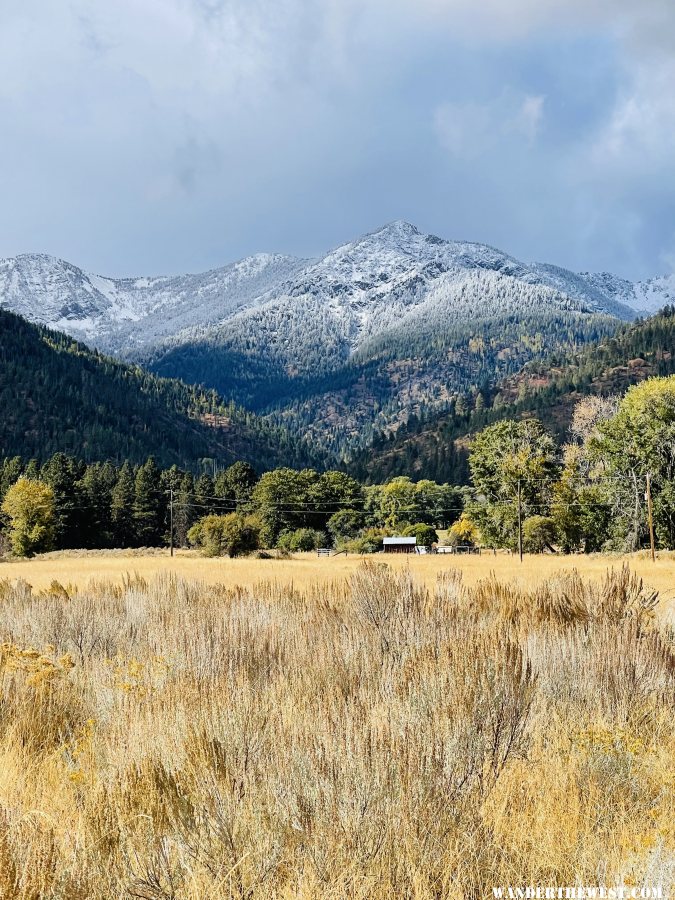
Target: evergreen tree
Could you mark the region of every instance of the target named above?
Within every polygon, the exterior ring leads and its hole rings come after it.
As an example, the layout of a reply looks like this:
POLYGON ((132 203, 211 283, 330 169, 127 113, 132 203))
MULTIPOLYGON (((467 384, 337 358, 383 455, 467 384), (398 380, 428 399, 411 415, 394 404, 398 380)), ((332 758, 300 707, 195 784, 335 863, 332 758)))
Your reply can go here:
POLYGON ((178 490, 174 495, 174 539, 177 546, 188 546, 188 532, 199 516, 194 506, 194 479, 190 473, 185 473, 182 478, 178 490))
POLYGON ((78 482, 84 473, 84 467, 82 463, 62 453, 56 453, 43 466, 40 473, 40 479, 52 488, 56 513, 54 527, 55 544, 58 549, 66 549, 83 547, 85 542, 81 512, 84 505, 78 482))
POLYGON ((219 473, 215 481, 215 495, 220 498, 233 501, 239 506, 245 505, 249 500, 253 489, 258 479, 256 472, 250 464, 242 461, 238 461, 225 470, 219 473))
POLYGON ((23 469, 22 457, 17 456, 3 459, 2 469, 0 471, 0 501, 3 499, 9 489, 20 477, 23 469))
POLYGON ((39 480, 40 476, 40 468, 39 464, 37 460, 33 458, 29 460, 23 473, 23 477, 24 477, 30 480, 39 480))
POLYGON ((200 518, 212 514, 217 503, 214 498, 215 492, 214 481, 208 474, 202 474, 196 480, 194 484, 194 502, 197 507, 200 518))
POLYGON ((109 463, 96 463, 87 467, 83 476, 77 486, 83 503, 81 516, 83 540, 82 546, 89 548, 109 547, 113 545, 113 531, 111 517, 112 492, 117 480, 117 470, 109 463))
POLYGON ((176 503, 181 484, 185 473, 175 465, 168 469, 161 471, 160 476, 161 491, 166 498, 165 513, 163 525, 164 539, 166 543, 170 543, 171 537, 171 500, 173 496, 174 514, 174 542, 175 540, 175 521, 176 503))
POLYGON ((111 492, 111 520, 113 545, 119 548, 126 548, 136 545, 136 534, 133 510, 135 495, 135 474, 131 465, 127 460, 119 471, 116 482, 111 492))
POLYGON ((139 468, 136 474, 134 489, 133 514, 136 541, 139 546, 156 546, 162 543, 164 515, 166 500, 161 488, 160 471, 153 457, 149 457, 147 461, 139 468))

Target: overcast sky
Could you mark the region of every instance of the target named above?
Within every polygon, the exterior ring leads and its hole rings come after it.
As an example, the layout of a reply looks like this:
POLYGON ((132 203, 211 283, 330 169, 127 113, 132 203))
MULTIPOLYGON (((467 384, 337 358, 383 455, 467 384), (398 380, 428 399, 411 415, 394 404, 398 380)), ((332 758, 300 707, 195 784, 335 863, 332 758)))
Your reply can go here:
POLYGON ((43 250, 101 274, 122 275, 199 271, 262 250, 310 256, 400 217, 441 236, 490 243, 523 259, 553 262, 579 270, 608 270, 636 278, 675 270, 675 3, 671 0, 113 0, 0 0, 0 256, 43 250))

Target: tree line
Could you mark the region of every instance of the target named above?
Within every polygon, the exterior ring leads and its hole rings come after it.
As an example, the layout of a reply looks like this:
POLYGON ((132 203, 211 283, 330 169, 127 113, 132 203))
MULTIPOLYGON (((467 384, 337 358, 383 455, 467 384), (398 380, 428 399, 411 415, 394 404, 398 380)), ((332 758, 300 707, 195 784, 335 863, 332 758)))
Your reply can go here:
POLYGON ((142 465, 102 463, 89 463, 58 452, 42 465, 34 460, 26 462, 17 456, 3 459, 0 468, 0 502, 3 540, 18 556, 63 549, 136 548, 162 546, 199 546, 206 552, 245 552, 255 549, 307 550, 320 546, 350 545, 355 549, 381 546, 383 536, 405 528, 429 529, 420 533, 425 541, 434 537, 434 528, 449 525, 462 509, 461 492, 452 486, 400 477, 383 486, 365 486, 344 472, 286 468, 274 469, 259 476, 248 462, 239 461, 214 476, 206 473, 196 476, 175 466, 162 470, 151 456, 142 465))

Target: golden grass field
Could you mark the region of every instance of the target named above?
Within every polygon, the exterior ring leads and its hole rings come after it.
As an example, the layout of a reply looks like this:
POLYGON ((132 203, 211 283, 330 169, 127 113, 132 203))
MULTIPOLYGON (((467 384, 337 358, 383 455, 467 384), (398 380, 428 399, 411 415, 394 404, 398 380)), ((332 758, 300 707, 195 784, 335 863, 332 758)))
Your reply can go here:
MULTIPOLYGON (((172 559, 167 549, 146 551, 65 551, 47 554, 31 559, 0 562, 0 580, 22 578, 37 589, 47 588, 54 579, 65 585, 86 586, 90 580, 108 579, 120 585, 124 577, 135 573, 146 579, 167 573, 212 584, 249 587, 261 581, 274 580, 280 584, 306 588, 315 584, 346 580, 358 567, 364 558, 356 555, 318 558, 315 553, 300 553, 289 559, 258 560, 254 559, 203 558, 194 551, 178 550, 172 559)), ((465 584, 473 585, 493 572, 499 579, 512 580, 524 587, 530 587, 558 573, 576 569, 583 575, 593 579, 600 579, 610 567, 619 568, 625 563, 665 598, 675 598, 675 552, 660 552, 654 564, 647 553, 620 555, 601 554, 568 556, 546 555, 525 556, 522 565, 516 555, 489 552, 481 555, 378 556, 373 558, 385 562, 394 569, 409 568, 415 578, 432 588, 440 574, 450 569, 461 570, 465 584)))
MULTIPOLYGON (((365 558, 357 555, 318 558, 315 553, 297 553, 290 559, 204 558, 195 551, 180 549, 171 558, 168 550, 154 549, 135 551, 64 551, 46 554, 31 559, 0 561, 0 581, 22 579, 37 590, 46 590, 54 580, 67 587, 85 588, 89 583, 102 580, 121 585, 125 579, 136 576, 149 580, 159 575, 170 574, 209 585, 249 588, 261 582, 274 581, 279 585, 304 590, 319 584, 341 583, 349 579, 365 558)), ((619 569, 625 564, 648 585, 659 592, 661 617, 675 625, 675 552, 660 551, 654 563, 647 552, 622 555, 597 554, 568 556, 546 555, 525 555, 522 565, 517 556, 502 552, 478 555, 376 556, 395 570, 408 569, 417 580, 432 590, 439 576, 451 569, 461 571, 464 584, 473 586, 490 575, 528 589, 555 575, 575 571, 597 582, 611 569, 619 569)))
POLYGON ((339 900, 343 899, 490 900, 494 886, 616 885, 661 888, 664 900, 675 883, 675 634, 667 595, 673 588, 674 558, 540 557, 520 561, 511 556, 370 559, 214 560, 157 554, 62 554, 0 565, 0 899, 5 900, 220 900, 339 900))

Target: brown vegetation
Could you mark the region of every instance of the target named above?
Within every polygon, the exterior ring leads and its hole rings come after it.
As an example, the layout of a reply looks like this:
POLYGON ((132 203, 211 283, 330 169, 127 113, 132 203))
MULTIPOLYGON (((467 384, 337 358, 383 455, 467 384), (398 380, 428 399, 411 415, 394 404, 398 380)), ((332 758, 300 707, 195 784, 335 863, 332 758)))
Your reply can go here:
POLYGON ((348 580, 299 591, 270 582, 253 588, 208 587, 172 576, 101 583, 72 593, 58 583, 36 594, 24 583, 0 584, 0 896, 11 898, 191 898, 487 897, 500 884, 664 884, 675 867, 675 649, 672 635, 654 615, 656 597, 625 567, 595 584, 572 572, 528 589, 489 578, 466 588, 458 571, 448 567, 432 590, 417 584, 409 572, 371 563, 361 565, 348 580))

